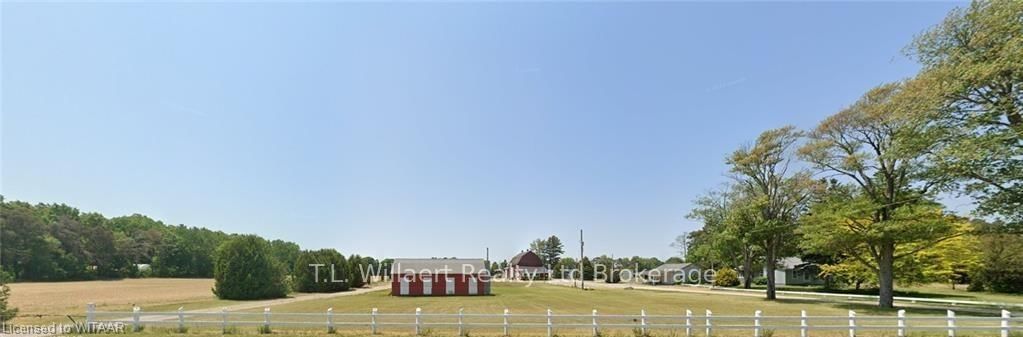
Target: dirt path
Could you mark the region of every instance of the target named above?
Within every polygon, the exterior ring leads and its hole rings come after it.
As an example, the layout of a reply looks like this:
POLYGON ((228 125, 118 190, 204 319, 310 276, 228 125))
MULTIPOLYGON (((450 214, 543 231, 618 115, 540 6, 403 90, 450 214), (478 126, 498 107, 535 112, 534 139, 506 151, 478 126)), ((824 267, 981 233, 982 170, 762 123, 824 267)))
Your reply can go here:
POLYGON ((262 308, 310 300, 327 299, 337 297, 358 295, 370 292, 384 290, 390 287, 389 283, 378 284, 368 288, 361 288, 350 291, 334 293, 325 293, 307 294, 300 296, 279 299, 255 301, 235 304, 227 306, 212 308, 200 309, 184 311, 185 314, 192 313, 202 313, 221 312, 222 310, 233 311, 238 311, 262 308))

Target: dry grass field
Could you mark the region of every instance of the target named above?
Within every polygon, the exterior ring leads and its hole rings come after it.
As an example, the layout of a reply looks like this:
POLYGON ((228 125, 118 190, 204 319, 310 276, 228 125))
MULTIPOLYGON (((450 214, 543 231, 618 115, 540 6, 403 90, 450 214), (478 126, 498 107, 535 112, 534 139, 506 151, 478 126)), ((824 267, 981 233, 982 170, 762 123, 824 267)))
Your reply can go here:
POLYGON ((9 283, 11 290, 10 304, 20 310, 16 323, 29 324, 52 322, 67 322, 66 314, 78 317, 84 313, 87 303, 95 303, 98 310, 130 311, 132 304, 144 305, 151 310, 169 310, 185 304, 192 309, 222 305, 233 302, 218 300, 212 293, 213 279, 164 279, 152 278, 150 279, 129 279, 109 281, 49 282, 9 283))

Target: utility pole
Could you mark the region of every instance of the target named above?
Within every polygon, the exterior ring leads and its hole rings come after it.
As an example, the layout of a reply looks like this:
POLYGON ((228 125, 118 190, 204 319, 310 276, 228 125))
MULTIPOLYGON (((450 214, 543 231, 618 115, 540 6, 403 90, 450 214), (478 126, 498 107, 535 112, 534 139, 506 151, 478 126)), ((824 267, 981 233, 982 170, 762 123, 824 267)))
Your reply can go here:
POLYGON ((686 263, 686 259, 688 251, 688 232, 683 232, 682 249, 682 261, 686 263))
POLYGON ((584 257, 584 250, 583 231, 584 230, 580 229, 580 260, 579 264, 581 289, 585 290, 585 278, 584 274, 585 272, 583 259, 584 257))

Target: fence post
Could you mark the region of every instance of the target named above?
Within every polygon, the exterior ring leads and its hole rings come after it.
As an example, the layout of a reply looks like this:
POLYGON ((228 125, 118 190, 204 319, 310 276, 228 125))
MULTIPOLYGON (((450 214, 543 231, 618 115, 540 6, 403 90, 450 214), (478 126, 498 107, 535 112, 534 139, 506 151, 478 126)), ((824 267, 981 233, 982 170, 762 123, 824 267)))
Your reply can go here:
POLYGON ((222 309, 221 313, 222 319, 222 332, 227 335, 228 329, 228 313, 226 309, 222 309))
POLYGON ((595 337, 599 335, 599 329, 597 317, 598 316, 597 311, 598 310, 594 309, 592 311, 592 336, 594 336, 595 337))
POLYGON ((706 310, 705 324, 706 336, 709 337, 712 335, 712 311, 710 310, 706 310))
POLYGON ((761 323, 762 311, 757 309, 754 313, 754 337, 760 337, 761 335, 761 323))
POLYGON ((177 311, 178 315, 178 331, 183 334, 185 327, 184 322, 183 307, 179 307, 177 311))
POLYGON ((951 310, 947 310, 947 316, 948 336, 951 337, 955 337, 956 333, 955 312, 951 310))
POLYGON ((1001 337, 1009 337, 1009 332, 1010 327, 1009 322, 1011 315, 1011 313, 1007 310, 1002 309, 1001 314, 1001 337))
POLYGON ((421 308, 417 307, 415 311, 415 335, 420 335, 421 329, 420 325, 421 323, 421 308))
POLYGON ((546 316, 547 320, 547 337, 552 337, 553 332, 552 317, 552 312, 550 308, 549 309, 548 307, 546 316))
POLYGON ((374 307, 372 311, 369 314, 369 334, 374 335, 376 334, 376 308, 374 307))
POLYGON ((688 309, 686 310, 685 327, 686 337, 690 337, 692 333, 692 311, 688 309))
POLYGON ((897 337, 905 337, 906 327, 906 321, 905 310, 904 310, 899 309, 897 313, 897 327, 898 325, 897 333, 897 337))
POLYGON ((851 310, 850 309, 848 313, 849 321, 849 337, 855 337, 856 335, 856 324, 855 319, 856 315, 855 311, 851 310))
POLYGON ((646 332, 647 332, 646 328, 647 324, 646 319, 646 314, 645 309, 641 309, 640 326, 642 336, 646 336, 646 332))
POLYGON ((333 316, 333 308, 331 307, 329 308, 328 308, 326 313, 327 319, 327 332, 330 333, 334 333, 335 331, 333 316))
POLYGON ((263 327, 264 325, 264 331, 269 332, 270 330, 270 308, 265 306, 264 311, 264 322, 263 327))
POLYGON ((460 307, 458 313, 458 335, 459 337, 464 336, 463 321, 464 312, 464 308, 460 307))
POLYGON ((86 322, 86 328, 87 332, 91 332, 95 323, 95 303, 87 303, 86 322))
POLYGON ((503 322, 504 336, 509 336, 509 309, 505 308, 504 311, 503 318, 503 322))
POLYGON ((807 315, 806 310, 801 310, 800 317, 800 337, 808 337, 808 328, 807 315))
POLYGON ((138 332, 141 330, 140 321, 140 316, 141 308, 137 306, 133 306, 133 331, 138 332))

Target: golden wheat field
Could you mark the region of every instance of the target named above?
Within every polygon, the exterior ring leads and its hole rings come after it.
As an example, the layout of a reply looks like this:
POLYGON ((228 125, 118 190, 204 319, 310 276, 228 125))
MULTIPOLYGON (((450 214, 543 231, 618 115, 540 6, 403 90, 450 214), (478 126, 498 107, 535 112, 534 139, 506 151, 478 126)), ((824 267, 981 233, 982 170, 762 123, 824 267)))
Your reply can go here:
POLYGON ((87 304, 91 302, 96 304, 98 310, 130 311, 132 304, 144 304, 150 308, 160 308, 188 304, 189 308, 209 307, 231 302, 216 299, 211 291, 213 279, 170 279, 150 278, 148 279, 131 279, 102 281, 11 283, 10 305, 19 308, 18 323, 34 323, 67 321, 66 315, 77 317, 83 316, 87 304))

